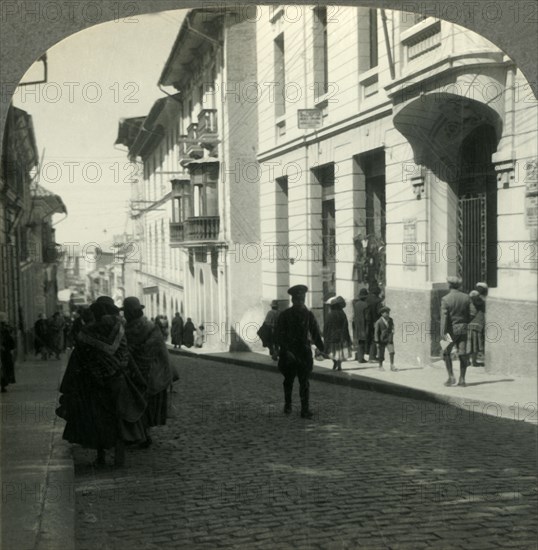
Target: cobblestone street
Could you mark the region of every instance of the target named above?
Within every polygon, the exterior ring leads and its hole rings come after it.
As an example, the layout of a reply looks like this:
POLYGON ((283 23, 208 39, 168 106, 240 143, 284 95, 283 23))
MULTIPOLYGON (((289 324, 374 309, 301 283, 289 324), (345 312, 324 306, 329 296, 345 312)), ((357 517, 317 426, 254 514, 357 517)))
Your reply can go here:
MULTIPOLYGON (((311 383, 311 405, 316 415, 312 421, 300 419, 297 408, 290 417, 282 414, 282 376, 257 370, 184 357, 173 357, 182 376, 173 397, 172 415, 167 426, 152 430, 153 446, 145 450, 128 449, 126 468, 95 470, 90 464, 95 454, 75 447, 77 549, 238 548, 285 548, 450 549, 537 548, 536 427, 527 423, 499 419, 441 405, 315 381, 311 383)), ((298 404, 298 387, 294 387, 295 408, 298 404)))

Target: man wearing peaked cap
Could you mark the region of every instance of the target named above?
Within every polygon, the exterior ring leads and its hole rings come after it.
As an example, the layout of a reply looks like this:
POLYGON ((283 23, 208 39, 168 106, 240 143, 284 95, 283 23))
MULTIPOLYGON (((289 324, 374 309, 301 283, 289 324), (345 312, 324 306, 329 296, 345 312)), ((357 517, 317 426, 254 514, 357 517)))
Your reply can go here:
POLYGON ((460 277, 453 276, 446 278, 449 285, 449 293, 442 298, 441 303, 441 340, 448 343, 443 352, 443 356, 449 379, 445 382, 445 386, 451 386, 455 383, 451 355, 451 351, 455 345, 458 353, 460 364, 460 377, 458 385, 462 386, 466 386, 465 377, 468 364, 467 345, 467 336, 468 324, 470 320, 470 299, 467 294, 459 290, 463 280, 460 277))
POLYGON ((300 284, 299 285, 295 285, 289 288, 287 292, 287 293, 293 297, 296 296, 305 295, 308 291, 308 287, 304 285, 300 284))
POLYGON ((301 417, 310 419, 313 415, 309 407, 309 376, 313 368, 313 361, 310 337, 320 351, 325 350, 319 327, 314 315, 305 305, 305 296, 308 289, 305 285, 296 285, 287 290, 292 297, 292 306, 280 314, 275 333, 276 341, 279 351, 279 360, 278 367, 284 377, 283 385, 285 401, 284 412, 288 415, 292 410, 292 396, 295 377, 299 379, 301 406, 301 417))

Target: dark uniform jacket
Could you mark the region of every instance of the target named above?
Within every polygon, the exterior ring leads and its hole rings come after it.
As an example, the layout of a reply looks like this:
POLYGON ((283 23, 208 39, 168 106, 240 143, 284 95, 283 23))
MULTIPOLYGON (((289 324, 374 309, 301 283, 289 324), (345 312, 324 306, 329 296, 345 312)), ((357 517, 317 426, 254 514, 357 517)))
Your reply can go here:
POLYGON ((279 314, 275 334, 276 342, 280 349, 279 362, 279 368, 281 371, 289 367, 312 369, 313 365, 311 346, 313 342, 320 351, 324 351, 324 345, 321 336, 319 326, 313 313, 306 307, 300 308, 293 306, 279 314))
POLYGON ((448 333, 451 337, 466 334, 470 317, 470 297, 465 293, 456 289, 451 289, 448 294, 443 297, 441 301, 441 337, 448 333))

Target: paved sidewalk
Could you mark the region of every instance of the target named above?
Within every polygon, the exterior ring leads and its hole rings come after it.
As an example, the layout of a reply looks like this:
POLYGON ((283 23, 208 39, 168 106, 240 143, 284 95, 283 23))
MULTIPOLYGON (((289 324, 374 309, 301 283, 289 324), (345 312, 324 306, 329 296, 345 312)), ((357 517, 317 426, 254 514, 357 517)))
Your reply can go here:
MULTIPOLYGON (((421 367, 398 364, 398 372, 391 372, 387 364, 384 371, 379 371, 377 365, 372 363, 360 364, 356 361, 343 362, 341 372, 332 371, 332 360, 315 360, 312 378, 330 383, 341 384, 379 392, 454 406, 473 412, 519 421, 538 423, 538 387, 536 379, 502 375, 487 374, 482 367, 468 367, 466 387, 445 387, 444 383, 447 377, 443 361, 421 367)), ((276 362, 269 357, 267 352, 223 352, 200 348, 174 350, 170 345, 170 352, 175 354, 198 355, 206 359, 277 372, 276 362)), ((455 361, 455 375, 459 374, 459 364, 455 361)))
POLYGON ((1 478, 2 488, 0 538, 0 547, 4 550, 74 550, 74 518, 75 502, 73 462, 70 445, 62 440, 63 423, 55 414, 59 383, 67 360, 63 357, 61 361, 33 361, 17 362, 15 369, 17 383, 8 387, 8 391, 0 395, 1 419, 1 478))

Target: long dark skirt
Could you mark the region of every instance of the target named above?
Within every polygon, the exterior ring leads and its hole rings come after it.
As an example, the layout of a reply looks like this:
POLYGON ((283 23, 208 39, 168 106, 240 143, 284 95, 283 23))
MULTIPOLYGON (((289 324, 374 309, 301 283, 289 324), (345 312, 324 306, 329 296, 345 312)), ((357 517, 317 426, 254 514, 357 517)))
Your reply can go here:
POLYGON ((148 427, 158 426, 166 424, 167 413, 168 409, 168 396, 167 389, 166 389, 148 398, 148 404, 145 413, 145 422, 148 427))
POLYGON ((63 439, 87 448, 98 449, 105 449, 112 448, 118 439, 128 442, 140 442, 145 440, 144 425, 142 418, 136 422, 128 422, 122 419, 118 410, 118 398, 125 381, 124 376, 119 376, 105 385, 101 385, 88 373, 81 371, 70 373, 66 372, 62 386, 63 394, 60 399, 59 416, 63 417, 67 422, 63 435, 63 439))
POLYGON ((1 380, 1 386, 5 387, 16 382, 15 378, 14 363, 13 356, 11 351, 3 351, 0 358, 1 360, 1 370, 0 374, 1 380))

